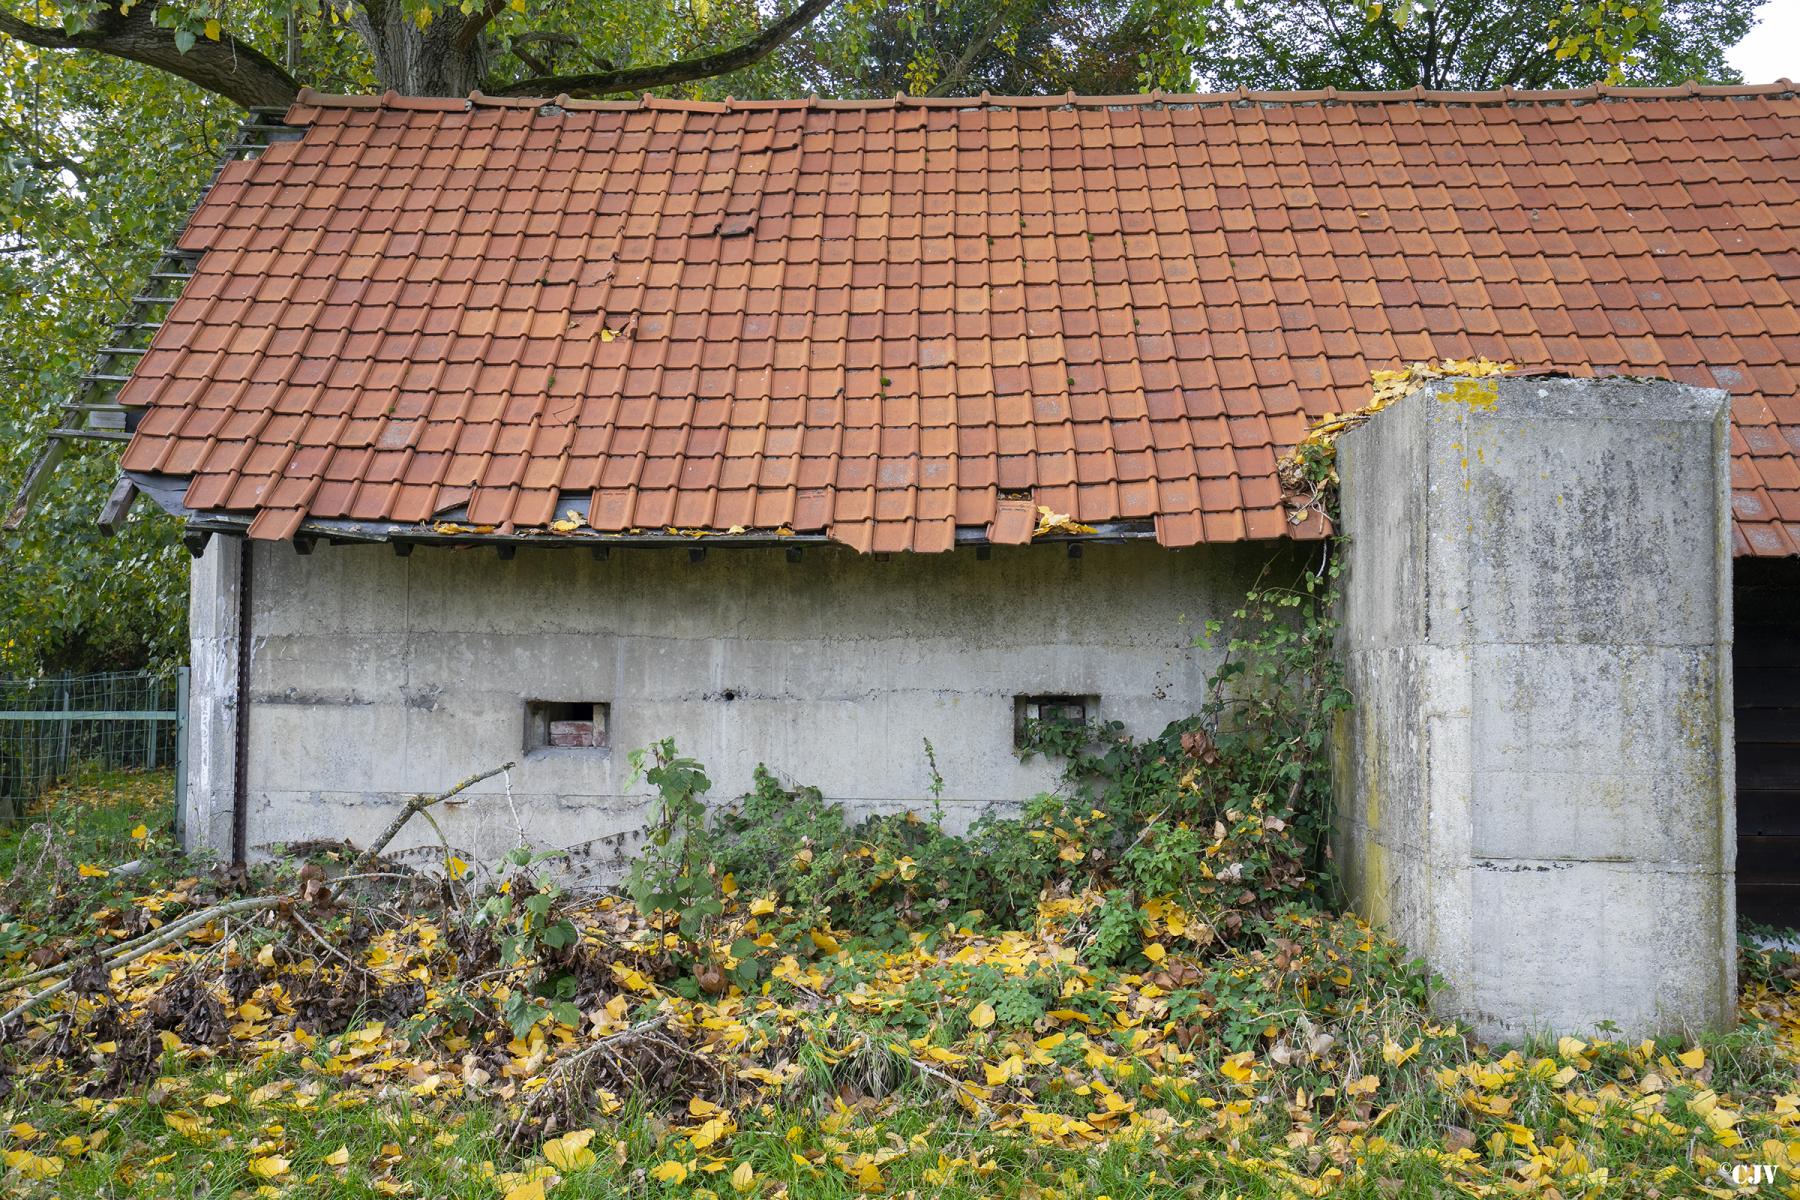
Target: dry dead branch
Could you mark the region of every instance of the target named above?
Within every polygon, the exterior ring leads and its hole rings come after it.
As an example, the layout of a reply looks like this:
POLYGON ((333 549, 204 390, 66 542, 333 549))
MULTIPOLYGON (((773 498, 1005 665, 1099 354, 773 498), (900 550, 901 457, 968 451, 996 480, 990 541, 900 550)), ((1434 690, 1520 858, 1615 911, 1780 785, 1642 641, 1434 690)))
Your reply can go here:
POLYGON ((668 1023, 669 1015, 664 1013, 632 1027, 601 1038, 579 1051, 554 1063, 542 1087, 536 1090, 526 1102, 506 1141, 508 1149, 517 1144, 535 1112, 546 1097, 554 1093, 566 1094, 571 1086, 579 1087, 580 1081, 595 1064, 596 1059, 611 1058, 616 1073, 622 1076, 626 1073, 617 1063, 620 1046, 654 1037, 657 1042, 684 1055, 690 1054, 665 1038, 654 1036, 668 1023))
POLYGON ((388 828, 363 854, 359 860, 359 865, 366 866, 372 864, 413 816, 447 800, 478 783, 515 767, 516 763, 511 761, 468 777, 447 791, 435 796, 421 794, 414 797, 395 818, 388 828))

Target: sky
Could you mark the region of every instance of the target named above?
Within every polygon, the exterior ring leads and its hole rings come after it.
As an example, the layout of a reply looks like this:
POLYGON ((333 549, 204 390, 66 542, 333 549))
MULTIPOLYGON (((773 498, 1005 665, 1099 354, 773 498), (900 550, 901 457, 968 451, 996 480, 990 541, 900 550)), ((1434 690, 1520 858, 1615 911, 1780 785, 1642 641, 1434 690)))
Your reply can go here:
POLYGON ((1767 83, 1782 78, 1800 80, 1800 0, 1768 0, 1757 8, 1758 21, 1746 38, 1728 54, 1728 59, 1743 75, 1746 83, 1767 83))

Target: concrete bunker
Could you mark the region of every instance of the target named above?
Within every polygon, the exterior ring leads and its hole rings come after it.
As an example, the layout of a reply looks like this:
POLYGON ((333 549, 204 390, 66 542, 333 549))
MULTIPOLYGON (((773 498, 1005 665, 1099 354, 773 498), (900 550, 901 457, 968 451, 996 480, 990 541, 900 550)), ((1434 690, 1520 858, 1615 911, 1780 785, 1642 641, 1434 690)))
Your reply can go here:
POLYGON ((1663 382, 1544 376, 1430 383, 1339 442, 1347 562, 1342 649, 1355 705, 1337 741, 1338 843, 1353 903, 1420 953, 1447 982, 1441 1006, 1491 1039, 1616 1028, 1633 1037, 1730 1024, 1735 1000, 1736 942, 1727 401, 1723 393, 1663 382))

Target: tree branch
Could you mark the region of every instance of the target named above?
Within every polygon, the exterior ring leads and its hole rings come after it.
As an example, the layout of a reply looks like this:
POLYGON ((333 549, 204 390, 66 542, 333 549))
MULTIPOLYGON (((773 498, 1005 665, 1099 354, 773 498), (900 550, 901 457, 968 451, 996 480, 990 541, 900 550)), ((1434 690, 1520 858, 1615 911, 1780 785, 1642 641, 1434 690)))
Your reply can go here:
POLYGON ((517 762, 509 761, 501 765, 466 778, 447 791, 435 796, 421 794, 414 797, 394 819, 387 829, 358 859, 359 864, 366 865, 376 860, 412 816, 449 799, 477 783, 515 767, 517 762))
POLYGON ((65 172, 75 175, 79 179, 86 179, 89 173, 81 162, 43 144, 42 138, 34 138, 30 131, 19 128, 5 121, 0 121, 0 132, 13 144, 30 147, 24 156, 29 163, 38 170, 65 172), (33 141, 37 142, 37 146, 30 146, 33 141))
POLYGON ((1004 6, 997 6, 982 31, 965 48, 963 52, 937 83, 932 86, 926 94, 932 97, 946 96, 965 78, 979 57, 990 49, 1003 29, 1009 10, 1004 6))
POLYGON ((300 86, 279 65, 249 45, 225 34, 218 42, 202 37, 184 54, 176 47, 174 30, 156 27, 152 18, 154 4, 138 3, 125 13, 115 6, 100 11, 86 28, 71 34, 60 28, 37 26, 0 9, 0 34, 45 49, 91 51, 142 63, 178 76, 246 107, 284 107, 293 101, 300 86))
POLYGON ((789 14, 739 45, 716 53, 652 66, 622 68, 610 71, 533 77, 486 90, 501 96, 546 96, 566 93, 572 96, 591 96, 628 91, 639 91, 722 75, 755 64, 816 19, 833 0, 803 0, 789 14))
POLYGON ((488 0, 487 4, 477 13, 473 14, 455 38, 455 44, 458 49, 466 51, 473 46, 487 26, 507 8, 507 0, 488 0))

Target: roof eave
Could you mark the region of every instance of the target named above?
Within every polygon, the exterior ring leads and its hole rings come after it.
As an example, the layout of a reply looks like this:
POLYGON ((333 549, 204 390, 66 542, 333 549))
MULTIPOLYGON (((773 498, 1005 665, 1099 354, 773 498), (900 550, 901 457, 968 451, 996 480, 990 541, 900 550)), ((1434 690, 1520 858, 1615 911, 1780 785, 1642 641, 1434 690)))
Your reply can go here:
MULTIPOLYGON (((422 523, 306 517, 289 541, 323 539, 335 543, 393 543, 446 546, 506 545, 557 548, 716 546, 747 549, 796 546, 847 544, 823 532, 779 532, 762 528, 739 533, 669 527, 619 532, 600 531, 585 524, 587 497, 570 496, 559 504, 559 511, 576 510, 584 519, 578 528, 565 534, 539 529, 505 531, 489 528, 442 529, 447 525, 462 525, 462 509, 448 510, 432 523, 422 523)), ((247 536, 255 514, 189 509, 183 501, 187 477, 125 471, 126 477, 165 511, 183 520, 190 533, 247 536)), ((1032 538, 1029 544, 1104 544, 1156 540, 1153 520, 1095 523, 1092 534, 1050 533, 1032 538)), ((959 547, 1005 544, 992 542, 985 526, 957 526, 953 544, 959 547)))

